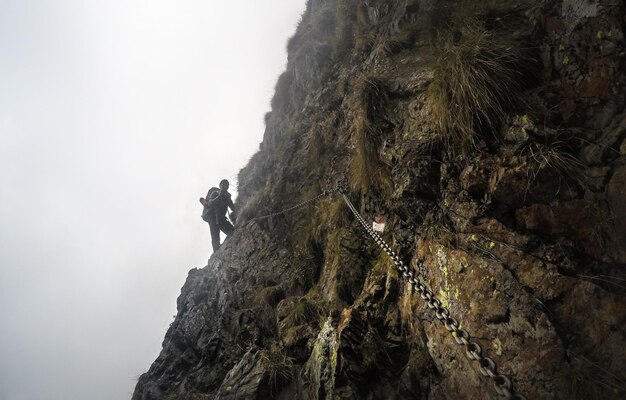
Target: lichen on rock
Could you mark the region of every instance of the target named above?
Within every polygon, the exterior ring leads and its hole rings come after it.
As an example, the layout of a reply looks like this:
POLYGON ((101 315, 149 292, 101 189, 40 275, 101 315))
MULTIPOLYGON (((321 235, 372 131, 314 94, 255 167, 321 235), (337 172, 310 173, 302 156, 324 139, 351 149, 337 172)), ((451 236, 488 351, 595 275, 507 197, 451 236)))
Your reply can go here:
POLYGON ((496 399, 496 392, 466 353, 350 213, 340 197, 328 197, 300 209, 261 220, 252 219, 292 206, 340 183, 367 223, 383 214, 387 221, 383 238, 428 287, 513 384, 515 390, 530 399, 617 399, 626 397, 626 310, 622 304, 626 291, 625 170, 626 116, 626 47, 623 34, 626 9, 622 1, 452 1, 310 0, 294 37, 288 43, 289 58, 285 73, 278 79, 260 150, 239 173, 237 206, 243 211, 236 230, 203 268, 191 270, 177 303, 178 314, 166 334, 161 353, 137 384, 133 400, 244 398, 249 399, 496 399), (449 73, 440 40, 445 40, 448 51, 463 49, 454 60, 463 71, 501 68, 484 82, 449 73), (495 39, 509 61, 496 65, 461 44, 484 38, 495 39), (504 76, 508 82, 492 82, 504 76))

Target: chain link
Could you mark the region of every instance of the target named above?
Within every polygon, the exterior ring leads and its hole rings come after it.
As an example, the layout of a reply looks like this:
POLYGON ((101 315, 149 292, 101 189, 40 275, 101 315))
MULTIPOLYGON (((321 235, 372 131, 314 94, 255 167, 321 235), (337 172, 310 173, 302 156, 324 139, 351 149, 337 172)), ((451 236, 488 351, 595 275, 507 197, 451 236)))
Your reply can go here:
MULTIPOLYGON (((498 374, 495 362, 490 358, 482 356, 482 347, 476 342, 472 340, 470 334, 460 327, 460 323, 454 318, 450 316, 449 310, 441 304, 430 289, 423 284, 418 278, 421 274, 415 272, 404 264, 399 257, 391 248, 364 220, 345 194, 345 188, 339 187, 330 191, 325 190, 318 195, 281 211, 253 218, 247 221, 246 224, 280 215, 308 205, 334 192, 339 192, 343 199, 359 222, 376 243, 389 255, 398 271, 426 303, 428 308, 434 310, 435 316, 451 334, 457 344, 465 346, 466 354, 468 358, 477 362, 480 372, 492 380, 496 393, 504 398, 512 400, 527 400, 524 396, 514 391, 511 380, 504 375, 498 374)), ((424 262, 418 260, 418 269, 421 271, 425 269, 424 262)))
POLYGON ((279 215, 292 211, 305 206, 318 200, 323 197, 328 195, 333 192, 324 190, 318 195, 295 205, 286 209, 266 215, 253 218, 245 222, 246 225, 252 222, 270 218, 279 215))
MULTIPOLYGON (((497 373, 497 367, 494 361, 490 358, 482 356, 482 347, 473 340, 468 332, 460 327, 459 321, 450 316, 449 310, 441 304, 430 289, 420 282, 417 275, 402 262, 400 258, 381 237, 367 224, 347 197, 344 191, 339 190, 343 199, 362 226, 379 246, 389 255, 398 271, 410 284, 415 291, 419 293, 420 297, 425 300, 428 308, 434 310, 436 317, 451 334, 457 343, 465 347, 467 357, 477 362, 482 375, 490 377, 493 382, 495 390, 503 398, 515 400, 527 400, 524 396, 514 391, 511 380, 507 377, 497 373)), ((424 262, 419 260, 418 266, 421 271, 424 267, 424 262)))

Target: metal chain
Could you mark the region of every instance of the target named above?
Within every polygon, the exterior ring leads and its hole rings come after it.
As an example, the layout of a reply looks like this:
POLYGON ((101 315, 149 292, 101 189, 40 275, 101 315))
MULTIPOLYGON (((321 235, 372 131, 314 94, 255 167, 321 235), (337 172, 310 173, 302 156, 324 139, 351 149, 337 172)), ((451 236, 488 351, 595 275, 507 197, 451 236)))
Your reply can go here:
MULTIPOLYGON (((472 340, 470 334, 465 330, 461 328, 459 322, 451 316, 449 310, 440 303, 436 298, 432 291, 417 279, 418 274, 406 266, 386 242, 375 232, 368 225, 345 194, 345 189, 339 188, 331 191, 325 190, 318 195, 281 211, 250 219, 246 224, 251 222, 270 218, 303 207, 320 199, 336 191, 340 193, 343 199, 362 226, 378 245, 389 255, 398 271, 409 282, 413 289, 419 293, 421 298, 427 302, 427 306, 435 311, 435 315, 444 325, 454 338, 457 344, 465 346, 467 357, 477 362, 482 374, 491 378, 496 392, 504 398, 514 400, 527 400, 524 396, 514 391, 511 380, 506 376, 497 373, 497 367, 493 359, 482 356, 482 348, 479 344, 472 340)), ((419 268, 424 269, 424 263, 419 260, 419 268)))
POLYGON ((323 192, 316 196, 295 205, 286 209, 276 212, 262 216, 256 217, 246 221, 246 224, 257 221, 273 217, 282 214, 286 213, 305 206, 316 201, 325 196, 330 194, 332 192, 324 190, 323 192))
MULTIPOLYGON (((341 196, 356 217, 359 222, 379 246, 389 255, 398 271, 402 276, 408 280, 414 290, 418 292, 423 300, 426 300, 428 308, 434 309, 436 317, 441 321, 454 338, 457 344, 465 346, 467 358, 477 362, 481 373, 485 376, 489 376, 492 380, 496 391, 502 398, 517 400, 527 400, 524 396, 514 391, 512 383, 508 377, 497 373, 497 367, 495 363, 491 358, 483 357, 481 346, 471 339, 470 334, 465 330, 461 328, 459 323, 455 318, 451 317, 448 309, 441 304, 436 298, 432 291, 417 279, 419 275, 405 265, 398 256, 382 238, 382 237, 375 232, 368 225, 352 204, 343 191, 340 191, 341 196)), ((421 260, 419 263, 420 270, 425 265, 421 260)))

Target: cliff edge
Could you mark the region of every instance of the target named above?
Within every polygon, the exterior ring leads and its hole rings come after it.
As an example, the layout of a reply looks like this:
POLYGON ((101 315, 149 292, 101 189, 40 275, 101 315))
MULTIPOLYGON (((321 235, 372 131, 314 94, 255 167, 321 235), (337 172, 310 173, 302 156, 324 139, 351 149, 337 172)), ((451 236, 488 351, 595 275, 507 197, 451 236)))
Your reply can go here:
POLYGON ((295 34, 289 41, 287 70, 279 77, 260 150, 239 174, 237 207, 240 211, 237 229, 202 269, 191 270, 178 300, 178 314, 166 333, 161 354, 138 382, 132 400, 190 399, 496 399, 500 397, 538 399, 617 399, 626 397, 626 270, 626 6, 622 0, 504 1, 454 1, 310 0, 295 34), (327 195, 296 210, 260 220, 255 218, 282 210, 340 185, 366 221, 386 221, 382 237, 437 299, 436 309, 446 308, 494 364, 496 371, 511 379, 511 389, 498 394, 493 379, 481 373, 481 364, 468 357, 456 328, 449 330, 361 226, 338 194, 327 195))

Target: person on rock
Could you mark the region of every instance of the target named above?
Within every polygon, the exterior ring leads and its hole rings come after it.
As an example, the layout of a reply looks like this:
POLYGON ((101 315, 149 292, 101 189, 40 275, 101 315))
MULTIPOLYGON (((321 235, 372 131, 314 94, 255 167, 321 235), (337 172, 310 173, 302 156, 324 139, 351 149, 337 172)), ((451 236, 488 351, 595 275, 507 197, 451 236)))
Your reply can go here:
POLYGON ((229 180, 223 179, 220 183, 218 188, 210 188, 205 199, 200 200, 204 207, 202 217, 209 225, 211 234, 213 251, 215 252, 220 246, 220 231, 224 232, 228 237, 234 231, 234 227, 230 221, 225 217, 229 207, 232 211, 229 216, 230 220, 235 223, 235 208, 232 200, 231 195, 228 191, 229 185, 229 180))

